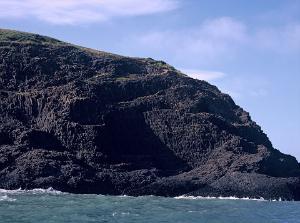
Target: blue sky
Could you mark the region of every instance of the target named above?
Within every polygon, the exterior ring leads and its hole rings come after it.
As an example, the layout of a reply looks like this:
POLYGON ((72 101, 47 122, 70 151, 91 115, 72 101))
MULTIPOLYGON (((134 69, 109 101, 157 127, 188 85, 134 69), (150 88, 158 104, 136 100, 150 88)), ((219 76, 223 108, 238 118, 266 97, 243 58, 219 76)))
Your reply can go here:
POLYGON ((0 0, 0 27, 37 33, 54 37, 72 43, 129 56, 148 57, 165 61, 195 78, 204 79, 217 86, 223 91, 230 94, 237 103, 250 113, 253 120, 257 122, 267 134, 275 147, 300 159, 300 1, 296 0, 164 0, 11 0, 0 0))

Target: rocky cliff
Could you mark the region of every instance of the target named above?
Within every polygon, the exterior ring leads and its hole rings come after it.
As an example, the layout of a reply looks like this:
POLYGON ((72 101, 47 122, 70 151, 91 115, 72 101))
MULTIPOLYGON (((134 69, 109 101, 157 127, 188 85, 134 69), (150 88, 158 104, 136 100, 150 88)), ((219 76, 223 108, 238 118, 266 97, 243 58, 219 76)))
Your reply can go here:
POLYGON ((77 193, 87 193, 145 195, 149 194, 167 196, 187 195, 279 198, 300 200, 300 168, 296 159, 273 148, 271 142, 261 129, 250 117, 248 113, 234 103, 230 96, 221 92, 215 87, 204 81, 192 79, 162 61, 156 61, 150 58, 130 58, 76 46, 43 36, 0 29, 0 188, 11 189, 22 188, 26 189, 52 187, 59 190, 77 193))

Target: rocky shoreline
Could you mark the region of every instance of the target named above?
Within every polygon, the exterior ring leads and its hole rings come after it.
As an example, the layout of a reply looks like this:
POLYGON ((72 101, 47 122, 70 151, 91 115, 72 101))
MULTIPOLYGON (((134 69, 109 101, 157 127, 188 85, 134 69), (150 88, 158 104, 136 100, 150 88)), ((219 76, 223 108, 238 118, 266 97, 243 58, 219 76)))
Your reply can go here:
POLYGON ((142 195, 178 196, 183 194, 194 196, 229 196, 274 199, 300 200, 300 165, 294 157, 283 154, 274 148, 266 135, 244 110, 234 103, 230 96, 221 92, 214 86, 204 81, 192 79, 162 61, 156 61, 150 58, 130 58, 77 46, 39 35, 0 29, 0 188, 11 189, 53 188, 57 190, 75 193, 82 193, 142 195))

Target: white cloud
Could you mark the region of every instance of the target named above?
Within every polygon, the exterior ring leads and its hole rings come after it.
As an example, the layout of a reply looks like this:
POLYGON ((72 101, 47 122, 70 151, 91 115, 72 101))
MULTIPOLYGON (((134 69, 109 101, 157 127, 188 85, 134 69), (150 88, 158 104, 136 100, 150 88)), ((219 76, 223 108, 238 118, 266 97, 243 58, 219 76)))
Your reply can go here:
POLYGON ((176 9, 178 6, 178 2, 174 0, 108 0, 104 1, 102 0, 100 4, 108 11, 116 15, 141 15, 150 14, 167 11, 176 9))
POLYGON ((181 72, 195 79, 198 79, 208 81, 219 79, 224 77, 226 75, 223 72, 213 71, 194 70, 188 69, 180 69, 181 72))
POLYGON ((259 98, 266 97, 269 93, 269 81, 266 77, 242 76, 244 75, 236 76, 232 76, 219 71, 196 70, 194 69, 178 69, 183 73, 195 79, 203 80, 208 81, 218 86, 221 91, 228 94, 236 100, 239 100, 247 98, 259 98))
POLYGON ((48 22, 56 24, 72 24, 96 22, 100 22, 108 20, 114 17, 125 16, 136 16, 145 15, 168 11, 173 10, 179 6, 177 0, 102 0, 26 0, 0 0, 0 18, 36 18, 48 22))
POLYGON ((228 78, 225 78, 220 81, 215 79, 214 84, 215 84, 220 88, 222 92, 226 93, 233 97, 234 99, 239 100, 247 98, 247 99, 252 98, 262 98, 268 96, 270 89, 270 81, 267 77, 263 76, 258 77, 258 76, 245 75, 242 75, 238 76, 228 76, 228 78))
POLYGON ((198 70, 190 69, 178 69, 183 73, 195 79, 203 80, 208 81, 218 86, 222 92, 226 93, 233 97, 234 99, 239 100, 245 98, 261 98, 267 96, 269 92, 269 81, 264 77, 246 77, 242 75, 240 76, 234 76, 228 75, 223 72, 217 71, 198 70))
POLYGON ((203 63, 205 61, 208 63, 212 61, 227 59, 233 57, 239 45, 248 41, 246 26, 241 22, 229 17, 222 17, 203 21, 200 25, 195 27, 179 30, 154 31, 134 37, 130 41, 134 42, 137 49, 143 49, 148 51, 148 54, 162 52, 162 51, 172 53, 172 57, 176 58, 178 61, 193 58, 193 59, 203 63))
POLYGON ((298 23, 291 23, 293 24, 288 24, 284 26, 275 28, 271 27, 266 27, 259 30, 254 34, 253 39, 253 44, 257 47, 264 50, 269 50, 277 52, 299 52, 300 48, 300 24, 298 23))
MULTIPOLYGON (((203 21, 199 25, 187 28, 172 30, 151 31, 130 37, 126 37, 126 50, 131 52, 143 50, 146 55, 150 55, 154 57, 158 55, 162 58, 166 58, 173 63, 181 64, 185 67, 194 66, 218 66, 229 61, 233 61, 248 54, 256 55, 260 52, 272 54, 275 53, 300 53, 300 23, 288 23, 282 26, 263 26, 251 28, 245 23, 234 18, 230 17, 219 17, 203 21), (129 47, 129 43, 133 42, 129 47)), ((124 45, 125 41, 120 43, 124 45)), ((124 46, 119 47, 124 49, 124 46)))

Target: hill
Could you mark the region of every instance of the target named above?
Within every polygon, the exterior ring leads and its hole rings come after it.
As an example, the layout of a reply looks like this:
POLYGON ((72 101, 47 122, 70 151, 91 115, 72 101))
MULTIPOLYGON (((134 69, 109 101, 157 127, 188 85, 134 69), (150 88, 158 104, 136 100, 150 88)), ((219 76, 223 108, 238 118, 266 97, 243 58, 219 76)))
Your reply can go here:
POLYGON ((300 167, 296 159, 273 148, 268 138, 247 112, 234 103, 230 96, 221 92, 214 86, 204 81, 192 79, 164 62, 146 58, 131 58, 77 46, 39 35, 1 29, 0 35, 0 188, 11 189, 21 188, 26 189, 52 187, 59 190, 77 193, 88 193, 142 195, 149 194, 167 196, 188 195, 219 196, 260 197, 270 199, 279 198, 300 200, 300 167))

